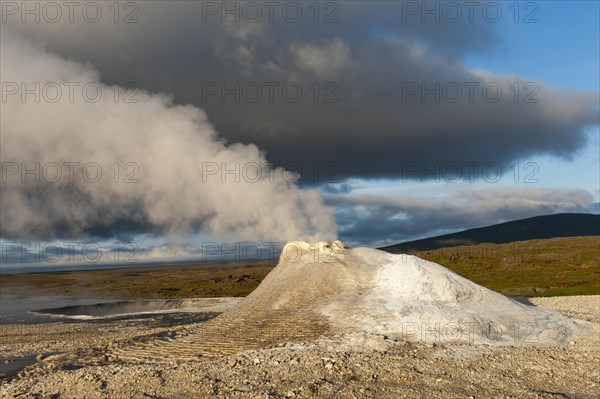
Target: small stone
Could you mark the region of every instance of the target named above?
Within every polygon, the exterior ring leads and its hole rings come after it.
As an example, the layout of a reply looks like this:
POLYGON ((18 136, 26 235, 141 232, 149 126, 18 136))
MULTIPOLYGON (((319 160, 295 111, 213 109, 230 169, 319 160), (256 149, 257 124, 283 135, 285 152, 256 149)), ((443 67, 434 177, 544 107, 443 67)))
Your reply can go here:
POLYGON ((257 365, 261 363, 260 359, 257 357, 255 357, 253 361, 253 363, 257 365))
POLYGON ((253 387, 252 385, 248 384, 238 384, 233 387, 233 388, 235 391, 244 392, 248 392, 252 391, 253 387))

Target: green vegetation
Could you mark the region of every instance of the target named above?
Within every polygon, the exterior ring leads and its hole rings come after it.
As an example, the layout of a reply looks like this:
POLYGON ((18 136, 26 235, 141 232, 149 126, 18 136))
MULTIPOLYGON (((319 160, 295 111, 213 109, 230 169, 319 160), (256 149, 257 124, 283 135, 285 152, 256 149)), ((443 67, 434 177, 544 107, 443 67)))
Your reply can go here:
MULTIPOLYGON (((440 264, 479 284, 507 295, 517 296, 552 296, 600 294, 600 236, 588 236, 525 241, 506 244, 482 244, 454 247, 413 253, 418 256, 440 264)), ((26 274, 22 275, 0 275, 0 287, 3 293, 20 293, 32 290, 45 291, 67 295, 142 298, 172 298, 246 296, 255 289, 276 264, 273 260, 254 263, 244 263, 164 266, 110 270, 101 270, 26 274)))
POLYGON ((3 293, 18 293, 33 290, 65 295, 84 296, 101 296, 131 298, 179 298, 235 296, 246 296, 255 289, 275 265, 275 261, 263 261, 254 263, 244 262, 220 264, 183 265, 86 271, 41 273, 14 275, 6 274, 0 275, 0 287, 3 293))
POLYGON ((440 264, 477 283, 506 295, 519 296, 551 296, 600 294, 600 236, 574 237, 524 241, 505 244, 483 244, 445 248, 413 253, 415 255, 440 264))
POLYGON ((266 269, 242 274, 236 273, 223 276, 202 279, 191 283, 183 281, 177 286, 162 287, 163 284, 173 285, 173 281, 156 280, 158 281, 149 281, 147 287, 149 293, 156 289, 161 297, 204 297, 227 296, 246 296, 256 288, 268 273, 271 269, 266 269))

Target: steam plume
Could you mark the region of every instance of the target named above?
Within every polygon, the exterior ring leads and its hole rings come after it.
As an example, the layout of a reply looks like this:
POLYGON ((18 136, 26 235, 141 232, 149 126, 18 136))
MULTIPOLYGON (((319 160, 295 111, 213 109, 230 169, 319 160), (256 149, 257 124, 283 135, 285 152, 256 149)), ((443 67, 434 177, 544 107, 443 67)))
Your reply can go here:
POLYGON ((57 56, 7 30, 2 31, 2 144, 0 154, 2 162, 1 219, 0 233, 5 239, 109 236, 120 233, 153 232, 178 233, 199 229, 215 234, 234 234, 246 239, 307 240, 335 239, 336 229, 332 211, 325 207, 319 192, 312 190, 301 190, 282 169, 268 166, 263 153, 254 145, 228 144, 219 138, 202 109, 192 106, 174 105, 171 96, 98 84, 100 76, 92 66, 57 56))

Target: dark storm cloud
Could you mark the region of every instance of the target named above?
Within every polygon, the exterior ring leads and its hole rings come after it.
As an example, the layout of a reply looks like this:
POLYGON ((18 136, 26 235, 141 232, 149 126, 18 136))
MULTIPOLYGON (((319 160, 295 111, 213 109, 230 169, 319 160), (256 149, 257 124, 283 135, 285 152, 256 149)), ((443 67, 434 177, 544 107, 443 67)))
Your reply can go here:
POLYGON ((511 28, 509 11, 504 8, 504 19, 497 24, 484 20, 479 7, 471 23, 466 9, 457 24, 442 17, 438 24, 431 16, 422 24, 420 14, 411 15, 401 2, 337 2, 338 10, 320 10, 319 21, 330 15, 337 23, 316 23, 307 3, 302 3, 303 16, 296 24, 285 20, 277 10, 271 23, 264 12, 259 24, 243 19, 237 24, 230 15, 223 24, 219 15, 207 15, 206 2, 139 2, 138 23, 117 25, 110 20, 94 24, 28 24, 8 23, 29 36, 38 36, 59 54, 95 64, 105 82, 133 82, 144 89, 173 93, 175 103, 190 103, 203 108, 221 136, 232 142, 253 143, 266 152, 268 160, 302 172, 304 183, 329 183, 328 178, 416 178, 424 171, 451 163, 480 166, 488 162, 503 164, 535 154, 549 154, 569 158, 586 143, 585 127, 598 123, 598 93, 566 92, 517 76, 508 76, 469 69, 463 62, 465 55, 502 51, 508 44, 500 41, 497 30, 511 28), (285 98, 280 88, 293 81, 303 90, 298 103, 285 98), (232 93, 221 98, 225 86, 241 95, 238 103, 232 93), (257 84, 263 93, 256 103, 250 102, 257 84), (278 84, 270 102, 268 84, 278 84), (323 165, 335 164, 334 170, 323 165))
POLYGON ((484 188, 475 190, 459 190, 451 194, 439 197, 358 195, 340 196, 332 195, 327 197, 327 202, 336 205, 336 219, 338 223, 340 238, 354 244, 386 245, 422 237, 432 236, 524 218, 540 215, 575 212, 587 212, 594 197, 585 190, 534 189, 526 188, 484 188))

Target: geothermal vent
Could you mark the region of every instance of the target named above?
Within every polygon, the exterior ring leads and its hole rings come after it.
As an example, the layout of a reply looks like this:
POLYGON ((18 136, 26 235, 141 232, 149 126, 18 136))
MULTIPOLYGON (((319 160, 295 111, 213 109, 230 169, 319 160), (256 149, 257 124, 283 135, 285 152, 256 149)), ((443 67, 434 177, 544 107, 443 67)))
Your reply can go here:
POLYGON ((254 292, 241 302, 235 313, 247 313, 247 318, 268 318, 270 313, 299 314, 306 320, 320 320, 329 330, 337 332, 362 332, 382 334, 423 341, 459 341, 495 344, 514 344, 526 339, 532 343, 557 343, 566 340, 579 329, 581 323, 559 313, 522 304, 464 278, 442 266, 410 255, 394 255, 379 250, 366 248, 345 249, 344 243, 337 241, 331 244, 319 243, 312 246, 302 242, 292 242, 285 246, 277 266, 254 292))
MULTIPOLYGON (((437 264, 410 255, 394 255, 378 250, 366 248, 347 249, 342 242, 310 244, 302 242, 291 242, 284 247, 278 264, 256 290, 234 307, 211 321, 183 329, 164 344, 161 356, 177 356, 182 359, 219 353, 231 353, 254 348, 264 348, 292 340, 314 339, 325 334, 379 334, 402 340, 433 342, 468 342, 478 344, 503 345, 557 344, 564 343, 586 326, 586 322, 575 320, 556 312, 522 304, 476 284, 437 264)), ((120 350, 118 355, 122 357, 126 350, 120 350)), ((151 352, 156 354, 157 344, 151 352)))

